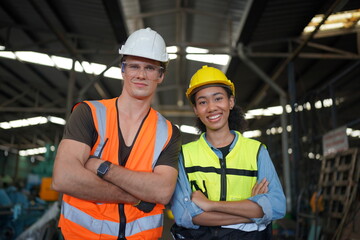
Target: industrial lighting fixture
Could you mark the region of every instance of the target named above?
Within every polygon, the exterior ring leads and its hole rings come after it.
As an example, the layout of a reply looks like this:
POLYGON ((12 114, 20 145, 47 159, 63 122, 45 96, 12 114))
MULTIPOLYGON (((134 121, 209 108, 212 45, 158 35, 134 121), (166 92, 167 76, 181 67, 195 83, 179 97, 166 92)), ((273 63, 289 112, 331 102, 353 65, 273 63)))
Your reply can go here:
POLYGON ((30 51, 17 51, 19 52, 15 52, 16 57, 20 60, 22 61, 29 62, 41 65, 53 67, 55 66, 54 62, 53 62, 49 56, 49 55, 41 53, 30 51))
MULTIPOLYGON (((360 26, 360 9, 355 10, 347 11, 335 13, 329 16, 322 25, 321 25, 318 33, 322 33, 343 29, 349 29, 353 28, 358 27, 360 26)), ((323 20, 324 16, 323 14, 319 14, 314 17, 313 18, 308 25, 304 28, 303 33, 306 34, 313 32, 319 23, 323 20)))
MULTIPOLYGON (((58 56, 49 55, 41 53, 30 51, 18 51, 14 52, 10 51, 0 51, 0 57, 16 60, 37 64, 51 67, 55 67, 59 69, 63 69, 70 70, 72 69, 73 60, 71 58, 67 58, 58 56)), ((76 60, 74 70, 78 72, 85 72, 89 74, 98 75, 106 69, 106 65, 95 63, 90 63, 85 61, 81 64, 76 60)), ((119 67, 110 67, 104 74, 105 77, 116 79, 122 79, 121 70, 119 67)), ((5 49, 5 46, 0 46, 0 49, 5 49)))
POLYGON ((169 56, 170 60, 176 59, 177 57, 178 47, 176 46, 168 46, 170 47, 166 47, 167 52, 169 56))
POLYGON ((358 137, 356 138, 360 138, 360 130, 355 130, 351 128, 347 128, 346 131, 347 135, 355 138, 358 137))
POLYGON ((260 130, 253 130, 251 131, 245 131, 243 134, 244 137, 249 138, 253 138, 260 137, 262 134, 260 130))
POLYGON ((20 150, 19 153, 20 156, 28 156, 42 154, 46 153, 46 147, 39 147, 41 148, 36 148, 24 150, 20 150))
POLYGON ((51 56, 52 61, 54 62, 55 66, 62 69, 71 70, 72 68, 73 60, 69 58, 62 57, 56 56, 51 56))
POLYGON ((192 126, 186 125, 181 125, 179 129, 180 129, 181 132, 192 134, 197 135, 199 135, 199 132, 197 128, 192 126))
POLYGON ((186 59, 196 61, 210 63, 221 65, 227 65, 229 61, 230 57, 229 55, 225 54, 187 54, 186 57, 186 59))
MULTIPOLYGON (((227 54, 207 54, 209 53, 209 49, 194 47, 189 46, 185 48, 186 55, 186 59, 199 62, 210 63, 221 65, 227 65, 231 57, 227 54)), ((180 49, 176 46, 168 46, 167 49, 170 59, 175 59, 179 50, 180 49)))
POLYGON ((60 125, 64 125, 66 124, 66 120, 62 118, 58 117, 50 116, 47 118, 50 122, 60 125))
POLYGON ((207 49, 194 47, 190 47, 190 45, 188 48, 187 46, 185 51, 190 54, 197 53, 201 53, 206 54, 210 51, 207 49))
POLYGON ((230 59, 230 56, 226 54, 209 54, 208 55, 209 51, 208 49, 193 47, 190 46, 185 49, 186 53, 189 53, 186 55, 186 59, 196 61, 221 65, 227 65, 230 59))
MULTIPOLYGON (((18 51, 14 52, 10 51, 5 51, 5 46, 0 46, 0 57, 32 63, 51 67, 55 67, 61 69, 72 70, 73 60, 69 58, 59 56, 49 55, 37 52, 29 51, 18 51)), ((206 49, 191 47, 187 47, 186 50, 187 53, 186 58, 189 60, 197 61, 222 65, 227 65, 229 61, 230 56, 226 54, 206 54, 210 51, 206 49)), ((84 71, 88 74, 98 75, 106 69, 106 65, 96 63, 92 63, 84 61, 80 63, 76 61, 74 70, 77 72, 84 72, 84 71)), ((116 79, 122 79, 121 70, 119 67, 110 67, 104 74, 105 77, 116 79)), ((176 59, 177 57, 178 47, 174 46, 168 46, 167 49, 170 59, 176 59)))
MULTIPOLYGON (((280 115, 283 113, 283 107, 281 106, 274 106, 272 107, 264 108, 248 110, 245 114, 245 118, 248 119, 253 119, 257 117, 267 116, 280 115)), ((314 107, 317 109, 325 108, 330 107, 334 104, 332 99, 322 99, 324 100, 319 100, 314 103, 314 107)), ((300 112, 306 110, 311 110, 311 104, 308 102, 305 103, 299 106, 299 104, 295 106, 295 112, 300 112)), ((292 112, 292 108, 289 104, 285 106, 287 114, 292 112)), ((345 100, 341 98, 337 98, 339 99, 336 99, 336 105, 339 105, 340 103, 344 101, 345 100)))
MULTIPOLYGON (((14 59, 15 61, 16 57, 16 56, 13 52, 9 51, 1 51, 0 53, 0 57, 11 59, 14 59)), ((5 48, 4 46, 0 46, 0 47, 4 47, 5 48)))
POLYGON ((31 118, 24 119, 20 119, 14 120, 7 122, 0 122, 0 128, 6 129, 23 127, 32 126, 36 125, 45 124, 49 122, 49 121, 55 124, 64 125, 65 125, 66 122, 65 119, 59 118, 60 117, 49 116, 47 117, 40 116, 31 118))

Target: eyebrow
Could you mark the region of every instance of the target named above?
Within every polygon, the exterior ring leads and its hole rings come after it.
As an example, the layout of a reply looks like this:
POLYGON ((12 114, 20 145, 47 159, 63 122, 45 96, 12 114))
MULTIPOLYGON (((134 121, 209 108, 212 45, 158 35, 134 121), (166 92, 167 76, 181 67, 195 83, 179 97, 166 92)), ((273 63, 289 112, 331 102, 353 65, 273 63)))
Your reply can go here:
MULTIPOLYGON (((212 96, 209 97, 214 97, 218 95, 226 95, 224 93, 220 92, 216 92, 210 95, 212 96)), ((207 98, 207 96, 198 96, 200 97, 196 98, 196 101, 200 99, 207 98)))
POLYGON ((158 65, 150 63, 135 62, 127 61, 129 62, 124 61, 128 64, 134 64, 148 66, 156 66, 160 67, 162 66, 158 65))

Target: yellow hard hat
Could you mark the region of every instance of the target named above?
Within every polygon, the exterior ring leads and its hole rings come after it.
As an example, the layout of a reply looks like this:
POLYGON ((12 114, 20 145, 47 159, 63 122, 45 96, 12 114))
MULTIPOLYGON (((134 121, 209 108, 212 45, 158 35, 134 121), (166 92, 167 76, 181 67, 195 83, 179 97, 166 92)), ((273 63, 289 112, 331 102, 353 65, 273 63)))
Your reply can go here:
POLYGON ((189 100, 191 96, 194 92, 194 90, 202 86, 209 85, 214 85, 218 84, 225 85, 229 87, 233 95, 235 96, 235 88, 233 83, 227 78, 223 72, 218 69, 213 67, 209 67, 205 65, 195 73, 192 77, 190 81, 189 87, 186 92, 186 96, 189 100))

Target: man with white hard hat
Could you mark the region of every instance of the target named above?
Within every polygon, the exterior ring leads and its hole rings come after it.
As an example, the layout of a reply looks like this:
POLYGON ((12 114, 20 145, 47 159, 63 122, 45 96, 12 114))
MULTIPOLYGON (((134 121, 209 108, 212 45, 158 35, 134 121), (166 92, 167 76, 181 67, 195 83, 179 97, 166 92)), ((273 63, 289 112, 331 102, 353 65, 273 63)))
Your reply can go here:
POLYGON ((169 202, 175 188, 177 176, 177 159, 181 144, 179 130, 158 112, 151 108, 151 102, 158 85, 164 80, 164 76, 169 59, 163 38, 156 32, 147 28, 138 30, 131 34, 119 52, 123 55, 121 63, 122 73, 124 81, 122 92, 118 98, 95 101, 85 101, 75 106, 65 129, 63 138, 59 146, 54 166, 53 181, 52 187, 57 191, 64 193, 59 226, 65 239, 128 239, 157 239, 161 237, 163 228, 163 207, 169 202))

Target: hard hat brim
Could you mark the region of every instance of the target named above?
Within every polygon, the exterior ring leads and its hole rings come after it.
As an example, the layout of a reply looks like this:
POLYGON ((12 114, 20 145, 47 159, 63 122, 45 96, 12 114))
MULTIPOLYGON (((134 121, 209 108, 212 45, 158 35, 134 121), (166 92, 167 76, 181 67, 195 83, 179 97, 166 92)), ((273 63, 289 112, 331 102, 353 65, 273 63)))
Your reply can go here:
POLYGON ((229 88, 234 96, 235 96, 234 85, 229 85, 229 83, 224 81, 225 82, 222 82, 218 80, 213 80, 215 81, 210 81, 206 82, 203 84, 199 84, 194 86, 190 88, 186 91, 186 96, 189 100, 191 97, 191 96, 195 94, 199 91, 205 88, 210 87, 225 87, 229 88))

